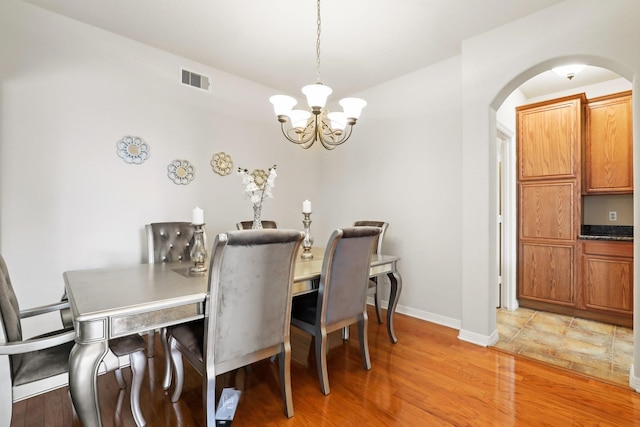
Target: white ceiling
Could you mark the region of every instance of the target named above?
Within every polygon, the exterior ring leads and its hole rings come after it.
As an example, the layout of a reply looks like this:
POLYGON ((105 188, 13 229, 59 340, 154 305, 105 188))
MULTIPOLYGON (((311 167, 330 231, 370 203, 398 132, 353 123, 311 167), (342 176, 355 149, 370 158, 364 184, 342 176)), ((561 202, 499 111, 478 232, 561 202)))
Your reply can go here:
POLYGON ((524 83, 519 88, 528 99, 556 93, 568 91, 573 89, 619 78, 619 75, 609 70, 598 67, 590 66, 586 66, 584 70, 575 75, 571 80, 561 76, 550 70, 540 74, 530 79, 524 83))
MULTIPOLYGON (((316 82, 316 2, 311 0, 23 0, 35 5, 100 28, 265 85, 296 97, 303 85, 316 82)), ((460 54, 461 41, 558 3, 564 0, 323 0, 321 7, 322 30, 321 37, 321 81, 332 88, 337 97, 343 97, 460 54)), ((545 84, 529 81, 528 96, 538 96, 545 84)), ((567 79, 557 79, 564 84, 567 79)))

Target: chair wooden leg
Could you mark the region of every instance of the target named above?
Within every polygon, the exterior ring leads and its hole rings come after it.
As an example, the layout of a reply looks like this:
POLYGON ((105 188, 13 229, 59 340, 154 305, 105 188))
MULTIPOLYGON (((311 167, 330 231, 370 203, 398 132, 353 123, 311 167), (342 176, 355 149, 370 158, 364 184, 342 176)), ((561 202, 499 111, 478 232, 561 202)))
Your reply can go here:
POLYGON ((177 402, 180 398, 182 392, 184 377, 183 368, 184 370, 183 364, 182 355, 177 347, 177 341, 172 336, 169 340, 169 344, 172 364, 174 369, 175 375, 175 387, 174 392, 171 399, 173 403, 177 402))
POLYGON ((284 405, 285 415, 289 418, 293 417, 294 414, 293 405, 291 383, 291 348, 289 343, 285 343, 285 349, 278 355, 280 375, 282 394, 284 405))
POLYGON ((147 334, 147 357, 149 358, 153 358, 154 356, 155 333, 155 330, 149 330, 147 334))
MULTIPOLYGON (((215 413, 217 408, 215 396, 216 392, 216 373, 214 368, 208 365, 203 374, 203 391, 204 413, 207 427, 216 427, 215 413)), ((176 383, 178 380, 178 374, 176 371, 176 383)))
POLYGON ((161 328, 160 333, 160 337, 163 349, 165 362, 165 371, 163 381, 163 389, 168 390, 171 384, 172 378, 172 371, 171 354, 168 341, 167 334, 167 328, 161 328))
POLYGON ((131 407, 132 413, 137 426, 142 427, 146 425, 146 421, 142 413, 140 405, 140 393, 146 365, 146 358, 143 351, 138 351, 130 354, 130 364, 132 372, 132 382, 130 395, 131 407))
POLYGON ((382 325, 383 321, 380 303, 379 298, 379 289, 380 287, 377 276, 376 278, 372 279, 376 284, 375 287, 374 299, 375 307, 376 314, 378 323, 382 325))
POLYGON ((10 426, 11 422, 13 402, 12 395, 12 382, 9 370, 10 370, 10 364, 8 360, 9 356, 7 355, 0 356, 0 358, 6 358, 7 359, 0 364, 0 387, 0 426, 10 426))
POLYGON ((315 353, 317 369, 320 382, 321 389, 324 395, 328 395, 330 392, 328 377, 327 366, 327 334, 325 329, 321 329, 320 333, 321 337, 316 336, 315 343, 315 353))
POLYGON ((343 341, 347 341, 349 338, 349 326, 345 326, 342 330, 342 337, 343 341))
POLYGON ((122 369, 116 369, 114 373, 116 380, 117 383, 120 389, 122 390, 126 389, 126 383, 123 376, 122 369))
POLYGON ((307 356, 307 362, 308 366, 315 365, 317 362, 315 356, 315 342, 316 340, 314 335, 312 335, 311 338, 310 347, 307 356))
POLYGON ((114 420, 117 421, 116 425, 123 425, 122 418, 122 406, 123 404, 126 391, 125 389, 120 389, 117 400, 116 405, 116 409, 114 415, 114 420))
POLYGON ((358 329, 360 345, 364 368, 367 370, 371 370, 371 364, 368 345, 367 328, 367 316, 365 312, 358 322, 358 329))

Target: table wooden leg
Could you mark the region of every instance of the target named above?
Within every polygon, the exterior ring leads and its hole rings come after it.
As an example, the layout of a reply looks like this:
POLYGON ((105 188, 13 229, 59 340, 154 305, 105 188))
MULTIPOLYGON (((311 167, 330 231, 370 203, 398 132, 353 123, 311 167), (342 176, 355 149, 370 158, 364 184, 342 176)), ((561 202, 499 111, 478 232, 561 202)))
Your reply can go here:
POLYGON ((71 396, 76 412, 84 427, 102 427, 98 398, 97 387, 97 378, 98 368, 101 361, 108 351, 108 344, 105 340, 97 343, 85 344, 76 343, 71 351, 69 361, 69 388, 71 396))
POLYGON ((402 287, 402 280, 400 274, 396 272, 386 274, 390 280, 391 284, 389 302, 387 310, 387 326, 389 337, 392 343, 397 343, 397 338, 395 332, 394 325, 393 321, 395 312, 398 302, 402 287))

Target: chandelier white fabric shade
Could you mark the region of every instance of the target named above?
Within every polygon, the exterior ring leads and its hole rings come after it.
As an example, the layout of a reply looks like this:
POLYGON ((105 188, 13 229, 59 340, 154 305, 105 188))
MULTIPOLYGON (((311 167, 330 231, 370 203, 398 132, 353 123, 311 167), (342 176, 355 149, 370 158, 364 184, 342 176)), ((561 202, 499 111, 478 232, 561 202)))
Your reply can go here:
POLYGON ((345 116, 348 117, 358 119, 360 116, 362 110, 367 104, 365 100, 358 98, 344 98, 338 102, 343 108, 345 116))
POLYGON ((292 110, 288 115, 291 121, 291 125, 296 128, 305 127, 309 118, 311 117, 311 112, 304 110, 292 110))
POLYGON ((351 136, 352 128, 356 123, 363 108, 368 104, 363 99, 355 98, 343 98, 339 102, 344 111, 340 112, 329 112, 325 107, 328 97, 333 92, 331 88, 320 83, 320 35, 321 31, 320 0, 317 0, 317 37, 316 48, 318 83, 307 85, 302 88, 302 92, 306 97, 309 110, 294 110, 293 107, 298 103, 295 98, 285 95, 273 95, 268 99, 273 105, 276 116, 281 125, 282 133, 289 141, 299 145, 304 149, 311 147, 316 141, 320 141, 325 148, 331 150, 343 143, 351 136))
POLYGON ((323 109, 327 101, 328 96, 333 92, 332 89, 327 86, 322 85, 321 83, 316 83, 318 84, 307 85, 302 88, 302 93, 306 96, 309 107, 314 108, 314 107, 323 109))

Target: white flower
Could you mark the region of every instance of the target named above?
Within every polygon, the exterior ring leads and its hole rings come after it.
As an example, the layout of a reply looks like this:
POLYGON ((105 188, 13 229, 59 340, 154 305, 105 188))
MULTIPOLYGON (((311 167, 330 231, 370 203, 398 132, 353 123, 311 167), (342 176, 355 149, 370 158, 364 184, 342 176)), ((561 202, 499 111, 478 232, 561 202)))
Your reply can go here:
POLYGON ((267 186, 272 187, 274 187, 275 183, 275 179, 277 176, 277 172, 276 174, 275 168, 271 168, 270 171, 269 175, 267 179, 267 186))
POLYGON ((258 186, 252 181, 250 181, 246 186, 245 191, 251 193, 255 192, 260 190, 258 186))
POLYGON ((275 179, 277 176, 275 164, 273 167, 269 168, 268 173, 263 170, 255 170, 250 174, 247 169, 238 168, 237 174, 242 177, 242 183, 245 187, 245 193, 247 196, 256 207, 260 207, 265 197, 273 198, 272 190, 275 185, 275 179))

